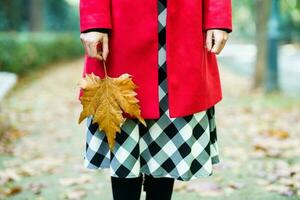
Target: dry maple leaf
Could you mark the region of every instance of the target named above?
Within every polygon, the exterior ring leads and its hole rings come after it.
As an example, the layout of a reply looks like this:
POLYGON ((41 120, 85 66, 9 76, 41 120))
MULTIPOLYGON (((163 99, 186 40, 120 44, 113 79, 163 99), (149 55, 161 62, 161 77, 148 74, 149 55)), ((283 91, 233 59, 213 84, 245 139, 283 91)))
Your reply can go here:
POLYGON ((135 97, 137 93, 133 90, 137 88, 137 87, 131 79, 131 75, 126 73, 116 78, 109 77, 106 72, 105 63, 104 65, 105 73, 105 77, 102 79, 94 74, 95 73, 88 74, 81 80, 80 86, 83 90, 83 94, 80 98, 81 103, 83 107, 82 111, 79 118, 78 123, 80 123, 87 117, 91 115, 93 116, 93 124, 96 123, 98 124, 98 129, 104 131, 107 137, 109 145, 110 150, 112 151, 115 144, 115 140, 116 134, 121 132, 121 127, 126 119, 121 115, 125 112, 136 118, 146 127, 146 124, 144 120, 141 116, 140 106, 138 105, 139 100, 135 97))

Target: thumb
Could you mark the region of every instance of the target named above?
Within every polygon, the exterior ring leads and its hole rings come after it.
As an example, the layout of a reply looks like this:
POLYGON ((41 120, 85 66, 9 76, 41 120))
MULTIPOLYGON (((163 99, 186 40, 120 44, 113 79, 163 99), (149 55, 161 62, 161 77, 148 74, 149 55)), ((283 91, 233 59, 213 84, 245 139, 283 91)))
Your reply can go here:
POLYGON ((103 45, 102 46, 103 52, 102 56, 103 55, 104 60, 106 60, 108 56, 109 50, 109 46, 108 37, 107 36, 103 38, 103 45))
POLYGON ((206 46, 209 51, 212 49, 212 45, 214 45, 212 43, 213 31, 208 30, 206 36, 206 46))

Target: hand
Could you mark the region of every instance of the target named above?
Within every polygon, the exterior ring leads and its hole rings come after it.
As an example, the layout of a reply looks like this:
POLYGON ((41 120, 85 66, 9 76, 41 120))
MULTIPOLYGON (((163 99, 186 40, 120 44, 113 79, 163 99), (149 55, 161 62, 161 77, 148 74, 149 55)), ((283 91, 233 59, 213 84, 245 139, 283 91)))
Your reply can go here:
POLYGON ((219 54, 224 47, 226 42, 228 39, 228 34, 225 30, 215 29, 208 29, 206 33, 206 48, 213 53, 218 54, 219 54))
POLYGON ((101 60, 103 59, 106 60, 109 52, 108 41, 108 33, 104 33, 92 31, 91 32, 83 33, 80 34, 80 38, 84 46, 86 53, 89 57, 96 58, 97 58, 101 60), (97 44, 102 43, 102 51, 98 52, 97 44))

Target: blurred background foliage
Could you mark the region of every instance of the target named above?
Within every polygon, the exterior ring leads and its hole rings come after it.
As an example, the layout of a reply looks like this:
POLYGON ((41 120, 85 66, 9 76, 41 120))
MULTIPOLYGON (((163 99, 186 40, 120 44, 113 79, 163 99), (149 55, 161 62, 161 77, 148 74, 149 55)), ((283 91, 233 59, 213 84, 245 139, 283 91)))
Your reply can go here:
POLYGON ((78 38, 78 35, 74 33, 56 33, 47 32, 43 33, 29 33, 0 34, 0 70, 12 72, 22 75, 33 70, 36 70, 40 67, 44 66, 49 63, 60 60, 70 59, 81 55, 82 53, 81 43, 78 38))
POLYGON ((78 6, 75 1, 57 0, 0 0, 0 71, 7 71, 16 73, 22 75, 42 67, 49 63, 65 59, 75 58, 83 54, 83 49, 79 37, 79 19, 78 6))
POLYGON ((1 0, 0 3, 0 31, 42 31, 77 31, 78 27, 78 10, 76 6, 72 1, 60 0, 1 0))
MULTIPOLYGON (((248 41, 255 41, 256 37, 256 33, 255 22, 257 14, 256 3, 260 4, 261 1, 257 0, 253 1, 254 0, 241 0, 243 1, 236 0, 232 1, 233 12, 234 36, 238 39, 248 41)), ((279 0, 281 13, 281 29, 284 33, 286 41, 300 41, 300 0, 279 0)), ((264 0, 267 1, 272 2, 269 0, 264 0)), ((267 10, 264 12, 268 12, 267 10)))

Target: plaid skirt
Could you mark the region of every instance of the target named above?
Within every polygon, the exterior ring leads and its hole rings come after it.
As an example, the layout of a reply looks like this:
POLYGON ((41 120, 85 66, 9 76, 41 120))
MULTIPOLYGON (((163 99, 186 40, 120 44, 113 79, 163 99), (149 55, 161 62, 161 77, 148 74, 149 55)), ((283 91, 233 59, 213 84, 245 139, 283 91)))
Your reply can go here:
POLYGON ((168 101, 166 63, 166 24, 167 4, 166 0, 158 0, 158 18, 159 30, 158 35, 159 39, 158 60, 159 85, 158 86, 159 93, 160 115, 160 119, 145 119, 148 127, 145 127, 135 119, 126 119, 121 128, 121 133, 117 134, 115 146, 113 151, 109 150, 108 142, 104 133, 98 130, 98 123, 92 124, 92 116, 87 117, 86 146, 84 153, 84 167, 90 169, 97 169, 110 168, 110 175, 115 177, 130 178, 134 178, 139 176, 144 173, 156 177, 169 177, 184 181, 192 180, 200 177, 204 177, 212 175, 212 165, 220 162, 219 156, 215 118, 215 107, 213 106, 206 110, 183 117, 173 118, 169 117, 168 101))

